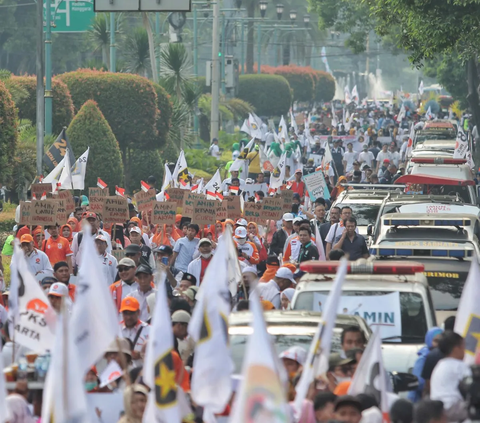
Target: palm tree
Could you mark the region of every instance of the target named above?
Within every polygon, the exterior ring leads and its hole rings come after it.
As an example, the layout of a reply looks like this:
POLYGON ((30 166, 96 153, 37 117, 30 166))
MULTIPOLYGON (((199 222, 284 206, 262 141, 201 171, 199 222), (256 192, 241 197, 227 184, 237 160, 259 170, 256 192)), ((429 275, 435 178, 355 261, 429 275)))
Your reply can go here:
POLYGON ((192 78, 190 57, 185 47, 182 43, 170 43, 166 49, 162 50, 160 57, 162 73, 162 84, 168 92, 179 100, 183 98, 185 87, 192 78))
POLYGON ((148 36, 149 49, 150 61, 152 73, 153 81, 158 84, 158 75, 155 50, 155 39, 148 14, 148 13, 142 11, 142 18, 143 24, 148 36))
POLYGON ((123 44, 122 53, 125 60, 125 71, 139 74, 148 78, 148 70, 150 66, 150 58, 148 34, 144 27, 136 27, 124 37, 123 44))

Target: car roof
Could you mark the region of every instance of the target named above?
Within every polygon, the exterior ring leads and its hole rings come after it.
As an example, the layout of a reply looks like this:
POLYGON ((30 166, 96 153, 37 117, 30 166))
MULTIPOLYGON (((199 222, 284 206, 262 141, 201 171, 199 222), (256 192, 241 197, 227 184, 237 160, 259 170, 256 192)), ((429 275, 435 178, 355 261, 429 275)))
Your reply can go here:
MULTIPOLYGON (((382 290, 392 292, 413 292, 417 290, 419 285, 428 289, 428 283, 425 278, 413 279, 416 275, 386 275, 364 274, 357 275, 347 275, 342 287, 342 291, 363 290, 369 291, 382 290)), ((333 277, 329 280, 321 280, 326 275, 316 274, 306 274, 301 279, 296 288, 297 292, 306 291, 318 291, 323 290, 330 291, 333 284, 333 277)))
POLYGON ((345 202, 348 200, 358 200, 360 199, 379 200, 380 202, 392 191, 388 190, 384 190, 380 189, 378 190, 374 189, 370 190, 371 189, 355 190, 356 189, 342 192, 337 201, 338 202, 345 202))
POLYGON ((409 174, 414 175, 418 174, 427 175, 457 179, 472 180, 472 174, 470 169, 467 164, 438 164, 414 163, 409 174))
POLYGON ((458 200, 456 196, 448 195, 436 195, 414 194, 409 195, 405 193, 400 193, 398 194, 393 194, 385 198, 384 202, 387 204, 392 203, 398 203, 402 204, 407 203, 421 203, 430 202, 434 203, 436 202, 440 204, 445 203, 456 203, 465 204, 459 196, 458 200))
POLYGON ((436 220, 445 220, 458 219, 456 220, 465 219, 470 219, 471 221, 468 226, 472 225, 478 219, 477 215, 467 213, 455 216, 447 213, 435 213, 431 214, 425 213, 390 213, 382 216, 382 220, 391 219, 407 219, 436 220))
POLYGON ((433 120, 429 121, 425 121, 424 129, 443 128, 450 128, 454 129, 454 126, 451 121, 447 120, 433 120))

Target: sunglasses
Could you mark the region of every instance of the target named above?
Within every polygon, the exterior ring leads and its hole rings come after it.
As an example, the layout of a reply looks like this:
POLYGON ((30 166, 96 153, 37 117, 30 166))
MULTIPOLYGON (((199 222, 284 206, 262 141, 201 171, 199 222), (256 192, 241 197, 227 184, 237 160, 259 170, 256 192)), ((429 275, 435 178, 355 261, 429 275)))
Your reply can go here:
POLYGON ((121 272, 127 271, 133 268, 131 267, 119 267, 118 270, 119 274, 121 272))
POLYGON ((125 310, 121 313, 124 315, 131 316, 135 314, 136 312, 128 310, 125 310))
POLYGON ((137 253, 126 253, 126 257, 132 257, 136 256, 137 253))

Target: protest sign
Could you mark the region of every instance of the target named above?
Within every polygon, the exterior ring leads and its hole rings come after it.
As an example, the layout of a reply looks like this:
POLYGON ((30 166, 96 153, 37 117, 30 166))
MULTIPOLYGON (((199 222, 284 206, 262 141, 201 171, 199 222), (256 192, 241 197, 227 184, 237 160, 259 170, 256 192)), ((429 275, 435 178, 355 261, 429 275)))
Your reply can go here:
POLYGON ((116 249, 112 250, 111 254, 116 258, 117 262, 119 262, 124 256, 125 258, 125 250, 123 249, 116 249))
POLYGON ((67 216, 74 212, 75 208, 75 203, 72 195, 70 191, 66 190, 62 190, 58 192, 57 197, 60 200, 64 200, 64 205, 66 210, 67 216))
POLYGON ((263 203, 247 202, 244 205, 244 217, 247 221, 248 222, 253 222, 258 224, 265 225, 265 219, 262 218, 263 203))
POLYGON ((182 215, 184 217, 188 217, 193 218, 194 205, 194 201, 197 199, 204 198, 204 196, 202 195, 195 194, 191 192, 184 190, 185 193, 183 198, 182 215))
POLYGON ((227 210, 227 218, 231 219, 235 221, 240 218, 242 217, 240 198, 240 197, 235 195, 233 196, 226 196, 223 201, 226 202, 227 210))
POLYGON ((138 211, 141 212, 152 210, 154 202, 156 201, 156 194, 154 189, 150 189, 146 192, 142 191, 137 192, 134 196, 136 203, 138 211))
POLYGON ((35 195, 36 199, 40 200, 43 193, 51 193, 52 191, 52 184, 50 183, 36 183, 31 185, 31 191, 32 197, 35 195))
POLYGON ((278 220, 282 218, 283 214, 283 205, 284 203, 282 198, 266 198, 262 203, 263 207, 262 208, 262 218, 264 221, 269 220, 278 220))
POLYGON ((303 178, 304 181, 309 194, 310 199, 313 203, 318 198, 330 199, 330 195, 322 170, 306 175, 303 178))
POLYGON ((65 224, 68 218, 68 214, 66 210, 66 200, 64 199, 56 199, 57 205, 56 218, 57 224, 61 225, 65 224))
POLYGON ((217 200, 206 200, 208 199, 196 199, 194 202, 194 208, 192 221, 200 226, 207 225, 215 223, 217 206, 217 200))
POLYGON ((121 419, 124 409, 123 390, 119 390, 111 393, 87 393, 87 398, 89 421, 92 423, 116 423, 121 419))
POLYGON ((168 196, 170 197, 170 201, 175 201, 177 205, 177 209, 176 212, 180 214, 185 214, 183 213, 182 213, 184 201, 184 197, 187 192, 188 194, 188 191, 178 188, 169 188, 167 191, 168 196))
POLYGON ((56 225, 57 221, 57 210, 58 202, 54 200, 45 200, 41 201, 35 200, 31 202, 31 218, 30 225, 36 225, 47 226, 56 225))
POLYGON ((108 224, 123 223, 129 220, 128 202, 126 198, 119 196, 109 196, 104 198, 102 219, 103 218, 103 223, 108 224))
POLYGON ((104 198, 108 196, 109 192, 108 189, 104 189, 95 187, 89 187, 89 210, 95 213, 103 214, 103 208, 104 198))
POLYGON ((292 207, 294 191, 290 190, 285 189, 287 190, 282 190, 280 193, 280 197, 282 198, 283 202, 283 212, 286 213, 291 213, 292 211, 292 207))
POLYGON ((18 223, 22 225, 27 225, 27 226, 31 225, 31 202, 20 201, 20 220, 18 223))
POLYGON ((268 186, 265 182, 261 184, 245 184, 243 187, 243 191, 246 195, 246 198, 254 196, 255 192, 261 191, 265 194, 269 193, 268 192, 268 186))
POLYGON ((217 202, 216 219, 217 220, 222 221, 227 219, 228 218, 228 214, 227 203, 223 201, 221 202, 217 202))
POLYGON ((322 164, 323 156, 324 155, 316 154, 310 154, 309 157, 309 159, 313 159, 315 167, 316 166, 320 166, 322 164))
POLYGON ((153 204, 152 219, 152 224, 156 225, 157 224, 162 225, 169 224, 175 224, 176 212, 177 207, 177 203, 173 201, 165 202, 156 202, 156 200, 153 204))

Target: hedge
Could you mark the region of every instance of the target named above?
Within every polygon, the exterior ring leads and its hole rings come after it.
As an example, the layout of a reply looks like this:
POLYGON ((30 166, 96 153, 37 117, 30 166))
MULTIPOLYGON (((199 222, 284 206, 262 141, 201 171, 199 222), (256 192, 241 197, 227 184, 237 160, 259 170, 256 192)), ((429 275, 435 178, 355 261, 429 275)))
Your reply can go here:
POLYGON ((6 183, 12 172, 12 165, 15 153, 18 135, 17 128, 17 113, 15 105, 9 92, 2 81, 0 81, 0 183, 6 183))
POLYGON ((118 143, 108 123, 102 113, 99 109, 96 102, 92 100, 88 100, 80 109, 68 128, 67 133, 74 152, 76 157, 80 156, 89 146, 90 149, 86 174, 85 187, 92 187, 97 185, 97 176, 107 183, 110 189, 110 192, 113 196, 115 184, 121 186, 123 179, 123 165, 118 143))
MULTIPOLYGON (((58 135, 64 127, 69 125, 74 116, 74 108, 69 89, 59 78, 55 77, 52 80, 52 93, 53 97, 52 108, 52 133, 58 135)), ((36 124, 36 76, 11 76, 12 83, 20 86, 28 92, 28 96, 18 101, 16 105, 18 109, 19 118, 31 120, 32 124, 36 124)))
POLYGON ((335 92, 336 83, 334 77, 330 74, 326 72, 322 71, 314 71, 313 74, 316 80, 315 83, 315 95, 314 100, 318 102, 330 102, 334 98, 335 92))
POLYGON ((163 87, 156 83, 152 83, 152 84, 157 95, 157 105, 158 113, 156 121, 156 128, 158 132, 158 145, 155 146, 158 148, 166 142, 170 128, 171 123, 171 119, 173 111, 173 106, 171 101, 170 96, 163 87))
POLYGON ((291 104, 291 92, 289 83, 284 77, 277 75, 250 74, 252 75, 241 75, 239 78, 239 85, 237 97, 248 102, 254 107, 258 116, 278 116, 287 114, 291 104))

